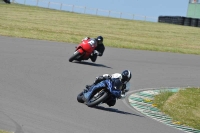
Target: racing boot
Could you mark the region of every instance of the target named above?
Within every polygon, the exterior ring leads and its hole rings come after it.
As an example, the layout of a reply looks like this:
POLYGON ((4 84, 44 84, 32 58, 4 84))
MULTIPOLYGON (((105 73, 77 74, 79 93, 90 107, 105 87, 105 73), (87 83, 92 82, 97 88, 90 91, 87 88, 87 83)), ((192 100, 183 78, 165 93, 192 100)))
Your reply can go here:
POLYGON ((90 87, 94 85, 94 84, 90 85, 86 85, 86 88, 89 90, 90 87))
POLYGON ((98 78, 97 76, 93 84, 91 85, 86 85, 87 90, 88 89, 92 86, 95 85, 104 80, 103 76, 99 76, 98 78))

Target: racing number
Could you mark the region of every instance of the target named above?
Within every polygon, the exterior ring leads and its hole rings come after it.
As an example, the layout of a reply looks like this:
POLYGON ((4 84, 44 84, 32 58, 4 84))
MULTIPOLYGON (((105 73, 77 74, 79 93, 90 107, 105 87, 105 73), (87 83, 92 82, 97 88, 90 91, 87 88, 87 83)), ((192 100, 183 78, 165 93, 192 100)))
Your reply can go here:
POLYGON ((90 47, 94 47, 95 45, 95 41, 94 40, 90 40, 88 43, 92 46, 90 47))

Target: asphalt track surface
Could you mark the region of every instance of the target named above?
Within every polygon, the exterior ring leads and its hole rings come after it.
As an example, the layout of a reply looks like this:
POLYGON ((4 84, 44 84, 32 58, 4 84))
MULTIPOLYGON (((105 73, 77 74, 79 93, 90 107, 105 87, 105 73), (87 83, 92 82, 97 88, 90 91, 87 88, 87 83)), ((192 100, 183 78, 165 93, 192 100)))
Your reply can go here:
POLYGON ((107 73, 111 74, 116 72, 120 72, 126 69, 130 69, 134 75, 131 81, 131 92, 148 88, 173 87, 199 86, 200 76, 200 56, 192 55, 168 53, 145 51, 123 49, 111 48, 107 47, 105 51, 104 56, 97 59, 96 64, 89 61, 81 63, 70 63, 68 60, 74 50, 76 45, 64 43, 7 37, 1 37, 0 38, 0 128, 18 133, 122 133, 182 133, 184 132, 156 121, 141 114, 132 108, 125 101, 119 100, 113 108, 103 104, 100 108, 90 108, 83 104, 77 102, 76 97, 81 92, 85 85, 93 82, 95 77, 107 73))

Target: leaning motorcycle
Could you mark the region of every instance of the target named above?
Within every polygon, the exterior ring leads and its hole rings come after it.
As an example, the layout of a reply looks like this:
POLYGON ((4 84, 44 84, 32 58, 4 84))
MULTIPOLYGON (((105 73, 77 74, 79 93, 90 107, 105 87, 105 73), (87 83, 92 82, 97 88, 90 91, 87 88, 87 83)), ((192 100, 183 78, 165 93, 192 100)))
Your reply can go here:
POLYGON ((90 40, 84 40, 77 46, 75 51, 71 57, 69 58, 69 62, 73 62, 71 61, 75 60, 79 61, 84 60, 88 60, 90 56, 93 52, 97 46, 97 44, 96 40, 92 39, 88 39, 90 40))
MULTIPOLYGON (((115 99, 115 97, 114 93, 117 93, 115 92, 113 92, 111 88, 120 89, 121 85, 121 82, 120 82, 116 80, 115 81, 109 80, 104 81, 105 85, 106 84, 105 86, 93 89, 95 87, 89 87, 91 88, 87 91, 86 92, 84 91, 79 94, 78 93, 77 100, 80 103, 84 103, 89 107, 94 107, 104 103, 110 102, 108 101, 114 97, 115 99), (88 94, 91 95, 86 98, 85 99, 85 95, 89 95, 86 93, 90 93, 88 94)), ((101 81, 100 84, 103 84, 101 81)))

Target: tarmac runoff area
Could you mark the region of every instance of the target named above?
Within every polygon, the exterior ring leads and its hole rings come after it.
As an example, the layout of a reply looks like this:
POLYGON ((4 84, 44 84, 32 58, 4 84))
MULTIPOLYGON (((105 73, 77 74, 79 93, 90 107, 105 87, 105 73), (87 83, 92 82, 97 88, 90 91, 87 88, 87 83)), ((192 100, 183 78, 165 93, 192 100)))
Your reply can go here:
POLYGON ((22 131, 22 127, 16 122, 11 118, 3 112, 1 110, 0 112, 0 119, 1 117, 0 122, 0 133, 3 131, 3 133, 25 133, 22 131))
MULTIPOLYGON (((136 110, 142 114, 147 116, 155 120, 165 124, 169 126, 173 127, 186 132, 189 133, 200 133, 200 130, 195 129, 182 125, 177 121, 178 122, 173 122, 171 118, 168 116, 164 114, 154 105, 153 105, 152 101, 155 95, 159 94, 162 90, 174 92, 178 92, 180 89, 184 89, 185 88, 176 87, 172 87, 170 88, 156 88, 148 89, 140 91, 134 92, 128 97, 128 101, 131 106, 136 110)), ((19 125, 13 120, 3 112, 0 112, 0 115, 2 119, 0 121, 0 131, 6 131, 6 133, 23 133, 22 129, 23 128, 19 125)))
POLYGON ((185 89, 184 88, 176 87, 172 87, 170 88, 154 88, 146 90, 136 92, 131 94, 128 98, 129 104, 136 110, 144 115, 145 115, 155 120, 163 123, 167 125, 178 129, 184 131, 188 133, 200 133, 200 130, 195 129, 188 127, 185 126, 180 124, 180 122, 173 122, 171 118, 168 116, 164 114, 157 108, 156 109, 156 105, 153 105, 152 101, 155 95, 159 94, 161 91, 162 90, 170 91, 173 92, 177 92, 181 89, 185 89))

